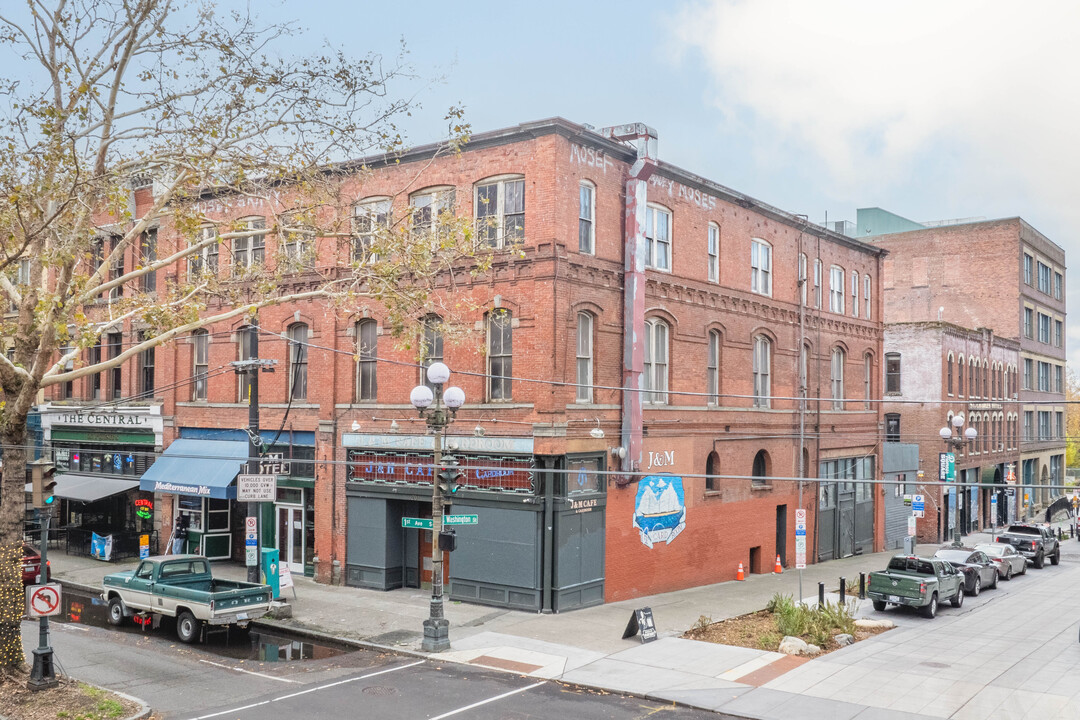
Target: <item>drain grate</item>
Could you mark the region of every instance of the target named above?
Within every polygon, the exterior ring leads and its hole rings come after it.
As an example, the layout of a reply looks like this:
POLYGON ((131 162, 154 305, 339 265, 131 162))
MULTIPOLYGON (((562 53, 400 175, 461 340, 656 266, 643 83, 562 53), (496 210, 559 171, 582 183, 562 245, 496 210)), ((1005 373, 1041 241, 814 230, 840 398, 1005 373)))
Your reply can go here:
POLYGON ((396 688, 388 686, 370 686, 362 689, 363 694, 374 696, 388 696, 395 695, 399 692, 396 688))

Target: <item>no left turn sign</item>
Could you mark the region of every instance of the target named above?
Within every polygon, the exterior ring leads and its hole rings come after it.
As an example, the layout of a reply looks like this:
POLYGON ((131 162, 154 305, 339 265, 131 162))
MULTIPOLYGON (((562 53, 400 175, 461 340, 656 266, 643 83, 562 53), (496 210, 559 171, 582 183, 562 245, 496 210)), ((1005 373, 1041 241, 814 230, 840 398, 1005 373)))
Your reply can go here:
POLYGON ((35 585, 26 587, 26 602, 27 614, 31 617, 41 617, 57 615, 61 613, 61 585, 53 583, 45 585, 35 585))

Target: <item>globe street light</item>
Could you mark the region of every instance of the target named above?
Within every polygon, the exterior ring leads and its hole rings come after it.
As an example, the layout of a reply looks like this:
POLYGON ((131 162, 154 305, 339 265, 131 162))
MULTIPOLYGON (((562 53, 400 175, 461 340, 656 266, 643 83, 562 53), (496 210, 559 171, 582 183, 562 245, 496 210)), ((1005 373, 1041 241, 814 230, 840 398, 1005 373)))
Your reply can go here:
MULTIPOLYGON (((958 413, 951 418, 951 422, 939 430, 939 435, 945 443, 947 451, 962 452, 966 442, 974 442, 978 435, 977 429, 970 426, 961 432, 966 419, 962 413, 958 413), (954 436, 953 428, 957 432, 954 436)), ((957 519, 954 528, 953 546, 958 547, 962 546, 959 517, 957 519)), ((952 510, 955 514, 955 505, 952 510)))
POLYGON ((464 404, 465 395, 462 389, 455 386, 443 389, 451 374, 449 368, 441 362, 436 362, 427 368, 427 378, 433 387, 418 385, 410 392, 410 400, 434 435, 434 463, 432 489, 432 594, 428 619, 423 622, 424 630, 422 649, 428 652, 438 652, 450 650, 450 643, 448 635, 449 623, 444 614, 443 589, 442 551, 439 540, 443 527, 444 506, 440 483, 444 434, 447 426, 452 422, 457 410, 464 404))

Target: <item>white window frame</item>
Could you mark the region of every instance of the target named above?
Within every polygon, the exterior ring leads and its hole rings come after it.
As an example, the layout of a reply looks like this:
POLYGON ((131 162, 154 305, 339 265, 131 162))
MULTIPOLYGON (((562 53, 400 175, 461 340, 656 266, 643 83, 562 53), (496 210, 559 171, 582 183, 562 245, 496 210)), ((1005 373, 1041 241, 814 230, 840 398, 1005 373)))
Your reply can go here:
POLYGON ((871 353, 864 353, 864 409, 871 410, 872 406, 871 400, 873 399, 872 393, 873 367, 873 359, 871 353))
POLYGON ((752 238, 751 245, 751 258, 750 262, 751 274, 751 291, 758 294, 772 297, 772 245, 759 238, 752 238))
POLYGON ((384 196, 376 196, 362 199, 353 206, 353 241, 351 253, 352 261, 362 264, 379 261, 379 253, 371 252, 371 248, 377 245, 379 232, 384 232, 390 228, 392 221, 392 199, 384 196))
POLYGON ((871 301, 871 295, 872 283, 870 275, 866 273, 863 278, 864 305, 865 317, 868 321, 872 319, 871 301))
POLYGON ((845 353, 843 349, 839 347, 834 347, 831 352, 830 369, 832 409, 841 412, 844 408, 844 373, 845 353))
POLYGON ((669 378, 670 328, 667 322, 660 318, 653 318, 646 321, 645 326, 644 403, 659 405, 668 403, 669 378))
POLYGON ((477 246, 495 249, 501 249, 511 244, 523 242, 525 229, 525 194, 526 188, 524 175, 514 174, 487 178, 475 184, 473 193, 474 203, 474 216, 477 228, 477 246), (488 206, 480 201, 480 195, 483 189, 495 187, 495 210, 482 216, 480 211, 488 206), (507 212, 507 195, 511 186, 520 191, 520 209, 515 208, 515 212, 507 212), (513 224, 514 231, 509 233, 507 225, 511 218, 519 218, 520 224, 513 224))
POLYGON ((707 337, 708 346, 707 351, 707 404, 711 406, 718 406, 720 402, 719 390, 720 386, 720 368, 721 336, 718 330, 713 329, 708 332, 707 337))
POLYGON ((290 324, 286 331, 288 360, 287 367, 288 377, 287 381, 288 393, 287 398, 295 401, 306 402, 309 396, 309 348, 307 344, 311 339, 311 330, 309 324, 302 322, 290 324), (303 368, 298 379, 296 371, 297 367, 303 368), (303 338, 296 337, 302 332, 303 338))
POLYGON ((808 259, 806 253, 799 253, 798 279, 800 287, 800 300, 804 308, 807 304, 808 292, 808 259))
POLYGON ((266 229, 266 218, 261 216, 241 219, 241 227, 245 230, 263 229, 264 233, 232 238, 230 253, 233 274, 239 274, 251 268, 265 263, 266 229))
POLYGON ((355 323, 356 359, 355 397, 357 402, 368 403, 377 401, 378 363, 378 327, 376 319, 364 318, 355 323), (372 328, 373 339, 369 346, 364 344, 364 328, 372 328), (371 382, 365 382, 365 370, 371 382))
POLYGON ((830 283, 829 310, 835 313, 844 314, 845 291, 845 275, 844 270, 841 266, 832 265, 830 268, 830 283))
POLYGON ((454 186, 445 185, 425 188, 412 194, 409 198, 409 208, 411 228, 411 232, 416 239, 428 239, 434 244, 441 228, 440 217, 443 213, 453 213, 456 200, 456 190, 454 186))
POLYGON ((708 277, 708 282, 719 283, 720 259, 720 229, 718 224, 710 222, 708 226, 707 235, 708 277))
POLYGON ((586 311, 580 311, 577 315, 576 350, 576 388, 575 401, 579 403, 593 403, 593 366, 594 340, 593 336, 594 318, 592 314, 586 311))
POLYGON ((855 271, 850 271, 852 303, 852 316, 858 318, 859 316, 859 273, 855 271))
MULTIPOLYGON (((313 266, 314 262, 313 251, 316 239, 314 230, 301 226, 297 229, 287 230, 281 227, 279 236, 281 255, 285 261, 293 266, 313 266)), ((299 225, 286 216, 281 218, 282 225, 299 225)))
POLYGON ((646 209, 646 225, 645 229, 646 241, 646 268, 667 272, 671 272, 672 266, 672 252, 673 218, 672 211, 665 207, 657 204, 649 203, 646 209), (666 217, 666 235, 662 235, 658 232, 661 227, 660 217, 666 217), (660 250, 662 246, 666 251, 666 264, 662 265, 657 262, 661 259, 660 250))
POLYGON ((488 313, 486 325, 487 329, 486 358, 488 380, 487 387, 488 402, 512 402, 513 382, 513 316, 507 308, 497 308, 488 313), (497 375, 494 361, 500 360, 497 375), (496 335, 496 329, 501 332, 496 335))
POLYGON ((771 340, 767 335, 759 334, 754 337, 752 345, 752 373, 754 400, 752 405, 756 408, 771 408, 771 340))
POLYGON ((583 254, 595 255, 596 251, 595 242, 595 203, 596 187, 591 181, 582 180, 579 185, 579 252, 583 254))
POLYGON ((814 265, 814 278, 815 300, 815 307, 821 310, 823 301, 823 264, 820 258, 815 258, 814 265))
POLYGON ((197 329, 192 334, 192 346, 193 380, 192 401, 203 402, 208 401, 208 375, 210 335, 206 329, 197 329))
MULTIPOLYGON (((217 277, 219 265, 220 241, 201 248, 198 252, 188 256, 188 273, 189 281, 193 281, 205 273, 217 277)), ((204 225, 199 228, 197 236, 196 244, 214 238, 218 237, 218 228, 214 225, 204 225)))

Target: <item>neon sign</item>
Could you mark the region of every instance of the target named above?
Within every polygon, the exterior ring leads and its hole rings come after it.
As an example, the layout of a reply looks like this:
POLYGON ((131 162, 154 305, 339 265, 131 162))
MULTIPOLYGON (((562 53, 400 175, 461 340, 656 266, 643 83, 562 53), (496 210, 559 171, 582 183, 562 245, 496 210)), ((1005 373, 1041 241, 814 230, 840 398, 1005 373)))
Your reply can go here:
POLYGON ((148 520, 152 518, 153 512, 153 501, 148 499, 136 499, 135 502, 136 514, 139 518, 148 520))

